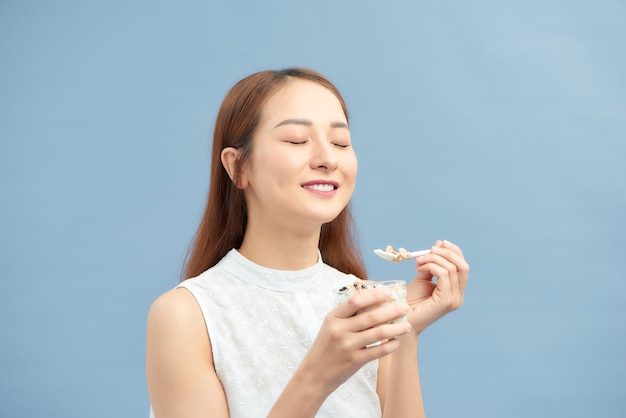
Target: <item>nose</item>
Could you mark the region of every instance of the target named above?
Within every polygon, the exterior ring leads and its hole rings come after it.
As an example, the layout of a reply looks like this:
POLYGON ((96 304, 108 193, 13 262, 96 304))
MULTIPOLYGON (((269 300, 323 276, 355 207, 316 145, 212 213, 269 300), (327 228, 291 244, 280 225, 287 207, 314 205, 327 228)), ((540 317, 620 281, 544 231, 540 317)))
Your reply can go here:
POLYGON ((333 149, 333 145, 324 139, 315 141, 315 146, 313 147, 311 161, 311 168, 316 170, 333 171, 338 167, 338 159, 336 154, 336 150, 333 149))

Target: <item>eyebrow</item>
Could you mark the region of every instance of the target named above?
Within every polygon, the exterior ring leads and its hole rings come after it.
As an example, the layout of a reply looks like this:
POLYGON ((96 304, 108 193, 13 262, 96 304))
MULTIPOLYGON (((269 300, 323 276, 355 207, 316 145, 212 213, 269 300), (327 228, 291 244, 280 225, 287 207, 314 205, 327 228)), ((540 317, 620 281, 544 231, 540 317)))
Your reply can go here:
MULTIPOLYGON (((288 125, 292 124, 299 125, 310 126, 314 123, 310 120, 306 119, 295 118, 287 119, 282 121, 275 126, 274 129, 284 125, 288 125)), ((331 122, 331 128, 344 128, 349 129, 348 123, 339 121, 340 122, 331 122)))

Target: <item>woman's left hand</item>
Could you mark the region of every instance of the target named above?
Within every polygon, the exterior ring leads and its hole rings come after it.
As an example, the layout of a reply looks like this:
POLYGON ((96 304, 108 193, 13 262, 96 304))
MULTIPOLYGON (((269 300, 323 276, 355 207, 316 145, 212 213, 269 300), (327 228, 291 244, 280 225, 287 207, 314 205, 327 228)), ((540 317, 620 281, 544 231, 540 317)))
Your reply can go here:
POLYGON ((416 258, 416 269, 418 273, 414 279, 407 287, 407 300, 410 307, 408 319, 416 333, 420 333, 431 324, 448 313, 459 308, 463 302, 464 292, 468 279, 469 267, 459 247, 448 241, 437 241, 429 254, 416 258), (432 280, 436 277, 436 282, 432 280))

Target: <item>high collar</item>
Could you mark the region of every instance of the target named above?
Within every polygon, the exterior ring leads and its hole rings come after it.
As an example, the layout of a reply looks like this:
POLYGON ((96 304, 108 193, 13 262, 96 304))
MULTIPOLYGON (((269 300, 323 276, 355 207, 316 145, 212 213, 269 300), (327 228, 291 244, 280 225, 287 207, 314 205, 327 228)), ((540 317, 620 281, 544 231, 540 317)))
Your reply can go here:
POLYGON ((323 268, 323 263, 321 255, 318 249, 318 261, 313 266, 300 270, 295 271, 270 269, 259 265, 246 258, 236 249, 231 249, 220 263, 221 266, 239 279, 264 288, 281 291, 298 291, 311 289, 317 286, 322 278, 323 268))

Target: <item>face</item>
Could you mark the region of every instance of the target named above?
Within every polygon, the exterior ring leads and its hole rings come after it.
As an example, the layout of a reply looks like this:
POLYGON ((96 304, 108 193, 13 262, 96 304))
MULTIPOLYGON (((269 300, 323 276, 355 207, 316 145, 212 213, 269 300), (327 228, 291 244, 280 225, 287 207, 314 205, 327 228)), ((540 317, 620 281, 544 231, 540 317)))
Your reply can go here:
POLYGON ((253 152, 244 169, 242 178, 248 211, 249 222, 277 222, 289 225, 320 227, 324 223, 332 221, 347 204, 354 189, 357 171, 357 159, 351 143, 350 132, 340 102, 332 92, 314 82, 296 79, 289 81, 287 85, 275 93, 266 104, 253 138, 253 152))

